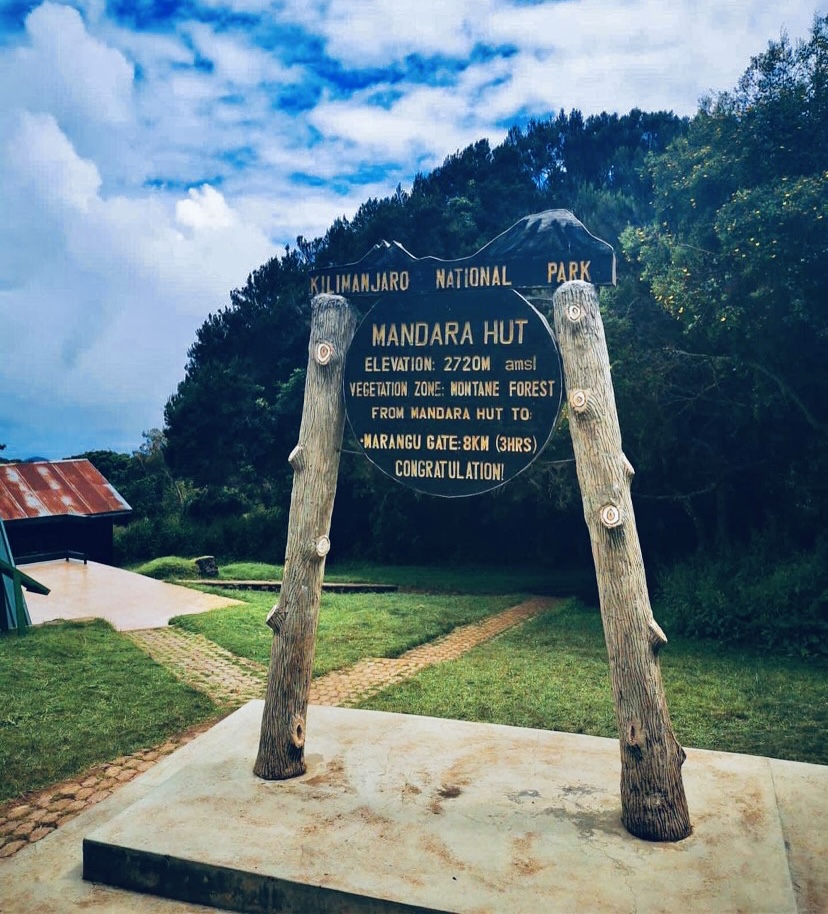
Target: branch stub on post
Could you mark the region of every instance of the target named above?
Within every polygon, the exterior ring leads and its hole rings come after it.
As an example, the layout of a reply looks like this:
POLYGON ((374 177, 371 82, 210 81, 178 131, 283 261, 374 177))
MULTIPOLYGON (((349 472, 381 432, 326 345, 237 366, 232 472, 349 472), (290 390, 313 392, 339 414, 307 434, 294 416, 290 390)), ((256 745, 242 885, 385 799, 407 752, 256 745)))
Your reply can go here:
POLYGON ((653 618, 648 624, 648 639, 652 649, 656 654, 666 644, 668 640, 666 635, 663 630, 653 618))
POLYGON ((326 535, 321 535, 316 542, 314 546, 315 552, 318 557, 323 558, 329 553, 331 545, 329 537, 326 535))
POLYGON ((569 399, 569 404, 573 411, 580 414, 586 411, 588 404, 588 391, 581 389, 571 391, 569 399))
POLYGON ((272 607, 265 620, 267 625, 273 630, 275 634, 279 634, 283 623, 287 617, 287 614, 280 602, 272 607))
POLYGON ((582 318, 584 314, 584 309, 577 303, 574 302, 567 305, 565 312, 569 321, 573 323, 578 323, 582 318))
POLYGON ((621 509, 617 506, 613 504, 605 504, 600 510, 600 519, 603 526, 608 529, 617 528, 623 524, 623 515, 621 509))
POLYGON ((294 470, 298 472, 304 467, 304 448, 301 444, 297 444, 289 454, 288 461, 294 470))
POLYGON ((335 351, 334 347, 329 341, 321 341, 316 343, 313 353, 313 357, 317 364, 321 366, 326 365, 330 362, 334 355, 335 351))

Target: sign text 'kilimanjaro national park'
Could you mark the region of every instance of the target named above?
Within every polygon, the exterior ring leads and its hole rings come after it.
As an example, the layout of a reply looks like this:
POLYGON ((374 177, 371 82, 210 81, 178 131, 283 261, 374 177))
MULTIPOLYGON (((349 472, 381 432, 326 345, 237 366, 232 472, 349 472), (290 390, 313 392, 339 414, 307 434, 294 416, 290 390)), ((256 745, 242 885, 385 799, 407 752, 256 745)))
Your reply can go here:
POLYGON ((359 261, 352 264, 315 269, 310 272, 310 294, 338 294, 346 297, 373 296, 389 293, 449 292, 490 288, 555 288, 567 281, 580 280, 596 285, 615 285, 615 255, 610 244, 596 238, 568 210, 558 209, 527 216, 471 256, 452 261, 442 260, 432 256, 416 258, 397 242, 379 242, 359 261))

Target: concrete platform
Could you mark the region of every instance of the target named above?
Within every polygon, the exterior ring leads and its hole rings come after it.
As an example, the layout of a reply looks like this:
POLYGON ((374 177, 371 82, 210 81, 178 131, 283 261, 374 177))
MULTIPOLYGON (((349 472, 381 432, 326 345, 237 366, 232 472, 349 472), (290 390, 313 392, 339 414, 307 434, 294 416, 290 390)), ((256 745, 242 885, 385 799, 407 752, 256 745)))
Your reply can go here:
MULTIPOLYGON (((262 703, 253 701, 187 747, 188 757, 164 778, 158 772, 139 797, 106 822, 85 832, 82 867, 88 880, 184 899, 188 905, 207 903, 238 911, 505 912, 653 912, 774 914, 828 911, 828 840, 824 826, 828 812, 828 768, 731 754, 689 750, 684 777, 695 833, 677 844, 652 844, 631 837, 620 824, 619 764, 617 741, 552 732, 313 706, 308 717, 307 775, 287 782, 263 782, 253 776, 262 703)), ((84 899, 83 910, 110 910, 95 903, 100 894, 116 892, 94 884, 84 899)), ((139 895, 117 894, 138 906, 111 910, 140 910, 139 895)), ((40 909, 6 907, 0 888, 0 909, 11 912, 40 909)))
POLYGON ((118 568, 94 562, 58 560, 24 565, 26 573, 49 588, 51 592, 45 596, 27 592, 26 601, 34 625, 59 620, 76 620, 102 617, 120 631, 165 627, 173 616, 202 613, 208 610, 238 604, 236 600, 217 596, 160 581, 118 568))

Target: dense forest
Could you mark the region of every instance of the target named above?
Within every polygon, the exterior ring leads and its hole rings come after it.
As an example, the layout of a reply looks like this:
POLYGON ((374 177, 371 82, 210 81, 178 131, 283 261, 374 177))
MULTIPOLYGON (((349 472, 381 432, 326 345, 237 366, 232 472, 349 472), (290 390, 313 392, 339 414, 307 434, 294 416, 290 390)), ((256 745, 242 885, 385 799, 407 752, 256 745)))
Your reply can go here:
MULTIPOLYGON (((117 540, 125 560, 166 553, 235 555, 279 561, 283 554, 292 474, 286 457, 296 443, 301 409, 310 307, 306 274, 310 268, 358 261, 379 239, 397 240, 413 254, 455 259, 472 253, 528 213, 568 208, 597 236, 614 245, 619 259, 617 286, 600 290, 625 450, 636 469, 633 495, 645 557, 670 621, 689 634, 755 638, 807 653, 820 649, 828 632, 828 544, 821 525, 828 505, 828 374, 824 363, 828 277, 828 17, 820 17, 803 43, 781 38, 755 57, 734 89, 703 100, 692 119, 666 112, 584 115, 574 109, 513 128, 498 147, 482 139, 383 199, 368 199, 352 219, 337 219, 322 238, 302 239, 251 274, 222 311, 208 316, 189 351, 185 378, 166 404, 164 429, 149 432, 136 455, 92 454, 97 464, 136 508, 136 518, 117 540)), ((564 411, 559 431, 532 467, 504 488, 471 499, 426 498, 396 484, 372 468, 346 434, 332 532, 333 558, 360 557, 399 562, 542 562, 553 568, 590 564, 590 555, 564 411)))

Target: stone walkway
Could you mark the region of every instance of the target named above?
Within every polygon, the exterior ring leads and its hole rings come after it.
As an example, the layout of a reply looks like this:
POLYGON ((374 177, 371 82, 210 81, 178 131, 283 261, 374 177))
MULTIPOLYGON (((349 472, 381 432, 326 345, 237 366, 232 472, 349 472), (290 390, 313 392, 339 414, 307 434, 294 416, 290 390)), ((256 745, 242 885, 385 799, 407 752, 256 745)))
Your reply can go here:
MULTIPOLYGON (((213 725, 212 721, 175 736, 160 746, 140 751, 97 766, 76 778, 0 805, 0 858, 10 857, 27 844, 38 841, 139 774, 213 725)), ((459 627, 447 635, 415 648, 396 658, 367 658, 350 668, 333 672, 312 681, 310 703, 336 706, 353 705, 390 685, 398 683, 433 665, 455 659, 475 647, 543 612, 557 601, 551 598, 534 598, 481 621, 459 627)), ((167 667, 177 677, 210 696, 218 705, 229 711, 252 699, 263 698, 267 672, 266 666, 235 656, 203 636, 169 627, 128 632, 128 636, 157 662, 167 667)))
POLYGON ((202 635, 193 633, 174 627, 167 627, 129 632, 128 636, 154 660, 169 669, 175 676, 194 688, 207 694, 219 705, 229 705, 235 708, 252 699, 263 698, 267 671, 265 666, 238 656, 226 650, 202 635))
POLYGON ((368 658, 347 669, 332 672, 312 682, 310 698, 312 703, 336 706, 353 705, 388 686, 409 678, 427 667, 457 658, 474 647, 531 618, 553 605, 557 601, 550 598, 534 598, 479 622, 458 627, 449 634, 415 648, 396 658, 368 658))

